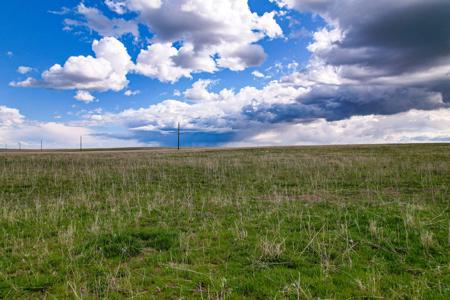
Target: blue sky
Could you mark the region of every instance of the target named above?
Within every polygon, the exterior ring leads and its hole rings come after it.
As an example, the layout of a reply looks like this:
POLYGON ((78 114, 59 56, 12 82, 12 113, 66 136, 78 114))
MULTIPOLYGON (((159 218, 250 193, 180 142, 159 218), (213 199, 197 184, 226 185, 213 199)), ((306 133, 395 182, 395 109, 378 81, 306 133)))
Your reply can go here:
POLYGON ((1 30, 0 60, 0 143, 23 144, 33 149, 42 138, 48 147, 58 148, 74 146, 79 135, 86 136, 86 143, 92 147, 133 146, 174 146, 173 130, 177 122, 182 122, 185 144, 191 146, 247 146, 270 145, 446 141, 450 138, 448 105, 450 64, 448 36, 450 26, 445 13, 449 11, 449 2, 436 0, 429 3, 401 0, 396 6, 385 0, 370 5, 365 1, 261 0, 199 1, 176 0, 34 1, 17 0, 5 2, 0 13, 1 30))

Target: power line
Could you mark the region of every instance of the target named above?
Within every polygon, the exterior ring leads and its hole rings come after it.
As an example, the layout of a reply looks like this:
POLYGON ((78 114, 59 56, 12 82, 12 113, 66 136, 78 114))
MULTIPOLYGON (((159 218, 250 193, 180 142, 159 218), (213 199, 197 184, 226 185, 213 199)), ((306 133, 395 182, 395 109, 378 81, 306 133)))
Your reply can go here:
POLYGON ((180 150, 180 124, 178 121, 178 150, 180 150))

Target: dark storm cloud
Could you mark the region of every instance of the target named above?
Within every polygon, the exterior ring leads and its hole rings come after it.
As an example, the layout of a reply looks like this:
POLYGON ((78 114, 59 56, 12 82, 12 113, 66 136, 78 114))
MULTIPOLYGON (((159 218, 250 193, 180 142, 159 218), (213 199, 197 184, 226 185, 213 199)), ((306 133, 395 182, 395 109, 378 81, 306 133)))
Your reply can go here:
POLYGON ((221 28, 220 23, 212 21, 206 18, 199 17, 195 12, 182 12, 176 7, 176 3, 167 2, 166 4, 159 9, 149 10, 143 11, 141 17, 142 21, 147 24, 160 40, 165 41, 169 41, 183 39, 187 37, 194 38, 198 44, 213 44, 219 41, 216 35, 204 34, 207 27, 209 31, 219 31, 221 28))
POLYGON ((261 64, 266 58, 266 55, 263 48, 259 45, 253 45, 255 44, 251 45, 247 45, 246 47, 242 47, 234 52, 233 51, 232 56, 240 59, 245 65, 250 66, 257 66, 261 64))
MULTIPOLYGON (((313 12, 320 15, 326 19, 329 23, 339 27, 345 34, 345 38, 340 42, 335 44, 334 47, 315 54, 328 63, 337 66, 348 66, 357 65, 372 68, 375 76, 384 75, 398 75, 407 72, 414 72, 441 64, 448 64, 450 60, 450 0, 399 0, 395 1, 387 0, 368 1, 358 0, 323 1, 311 0, 296 0, 295 7, 300 10, 313 12)), ((358 79, 353 73, 352 79, 358 79)))
MULTIPOLYGON (((336 67, 342 82, 336 85, 324 84, 319 77, 307 93, 297 98, 293 104, 277 103, 246 106, 241 112, 249 119, 272 123, 307 121, 322 118, 331 121, 346 119, 356 115, 369 115, 373 114, 390 115, 415 109, 430 110, 441 108, 449 108, 450 96, 450 0, 399 0, 395 1, 387 0, 368 1, 358 0, 298 0, 291 2, 290 6, 304 12, 310 12, 320 15, 328 22, 329 29, 338 28, 343 34, 343 38, 327 47, 321 47, 312 50, 313 60, 320 61, 321 65, 336 67)), ((316 66, 312 63, 304 72, 305 74, 317 72, 316 66)))
POLYGON ((321 85, 315 87, 310 93, 297 99, 296 103, 283 104, 248 106, 244 107, 243 113, 248 119, 255 120, 266 123, 273 123, 299 121, 308 121, 320 118, 330 121, 335 121, 345 119, 355 115, 369 115, 373 114, 386 115, 390 115, 407 111, 413 108, 418 109, 431 110, 450 106, 442 103, 440 93, 432 92, 417 88, 409 88, 378 86, 333 86, 321 85))
POLYGON ((388 74, 400 74, 406 72, 412 72, 448 61, 450 57, 450 1, 431 1, 418 2, 406 1, 401 1, 404 5, 394 5, 391 10, 385 1, 381 1, 376 5, 370 5, 370 10, 357 9, 363 7, 356 5, 349 7, 349 11, 344 11, 344 16, 336 16, 346 32, 345 39, 336 47, 336 51, 331 51, 323 57, 332 65, 358 64, 365 65, 375 68, 381 68, 388 74), (353 56, 344 55, 355 49, 367 49, 369 55, 353 56), (370 16, 358 16, 357 14, 370 14, 370 16))

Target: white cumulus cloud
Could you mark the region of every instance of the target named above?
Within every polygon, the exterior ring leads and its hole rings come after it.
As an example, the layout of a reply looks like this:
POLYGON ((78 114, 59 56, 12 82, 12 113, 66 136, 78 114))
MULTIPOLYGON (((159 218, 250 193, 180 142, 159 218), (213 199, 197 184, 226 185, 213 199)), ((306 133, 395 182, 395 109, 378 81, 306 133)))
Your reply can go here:
POLYGON ((96 98, 90 93, 87 91, 79 90, 74 97, 77 100, 87 103, 93 102, 96 98))
POLYGON ((264 78, 265 76, 262 72, 258 71, 253 71, 252 74, 254 77, 260 78, 264 78))
POLYGON ((139 94, 140 94, 140 90, 126 90, 124 93, 124 95, 128 97, 135 96, 139 94))
POLYGON ((356 116, 343 120, 330 122, 323 119, 319 119, 312 122, 300 123, 282 123, 263 127, 258 130, 250 130, 242 135, 239 141, 229 143, 228 146, 269 146, 292 145, 354 144, 393 143, 447 142, 450 142, 450 109, 440 109, 442 110, 428 111, 414 110, 392 115, 378 115, 356 116))
POLYGON ((133 65, 125 47, 120 41, 112 37, 108 37, 93 42, 92 47, 96 57, 90 56, 72 56, 62 65, 56 64, 42 74, 42 79, 27 78, 26 80, 18 82, 11 82, 10 85, 18 87, 44 87, 56 89, 73 89, 87 91, 109 91, 107 90, 119 91, 123 89, 128 85, 127 74, 133 65))
POLYGON ((97 131, 93 128, 76 124, 57 122, 42 122, 28 119, 17 109, 4 106, 0 106, 0 143, 6 145, 10 148, 18 147, 18 143, 22 144, 22 149, 39 149, 41 140, 43 139, 44 149, 59 149, 63 148, 70 149, 78 149, 80 136, 83 136, 83 145, 87 148, 108 148, 138 146, 158 146, 158 143, 142 143, 132 138, 125 138, 112 137, 97 131))
POLYGON ((25 74, 29 73, 29 72, 33 71, 33 68, 26 66, 20 66, 17 68, 17 72, 24 75, 25 74))
MULTIPOLYGON (((132 34, 136 39, 139 38, 139 31, 138 24, 132 20, 125 20, 121 18, 115 18, 111 19, 105 16, 99 9, 87 6, 82 3, 76 7, 76 12, 84 18, 80 21, 72 19, 65 19, 65 30, 70 30, 74 27, 80 26, 89 28, 92 31, 98 32, 101 36, 108 37, 110 36, 118 38, 127 34, 132 34)), ((111 6, 112 9, 120 10, 120 6, 111 6)))
POLYGON ((116 13, 133 12, 138 14, 137 21, 145 25, 155 34, 148 48, 142 50, 137 60, 136 72, 163 81, 175 82, 182 77, 191 77, 191 73, 206 72, 212 73, 221 68, 227 68, 234 71, 240 71, 250 66, 260 65, 266 57, 263 47, 255 43, 265 38, 276 38, 282 36, 282 30, 276 21, 274 12, 269 12, 259 16, 251 11, 246 0, 224 0, 212 1, 190 0, 160 1, 128 0, 111 0, 106 3, 116 13), (173 45, 179 43, 179 48, 173 45))
POLYGON ((24 117, 19 111, 18 109, 12 108, 7 107, 3 105, 0 105, 0 127, 8 127, 19 124, 23 123, 24 117))

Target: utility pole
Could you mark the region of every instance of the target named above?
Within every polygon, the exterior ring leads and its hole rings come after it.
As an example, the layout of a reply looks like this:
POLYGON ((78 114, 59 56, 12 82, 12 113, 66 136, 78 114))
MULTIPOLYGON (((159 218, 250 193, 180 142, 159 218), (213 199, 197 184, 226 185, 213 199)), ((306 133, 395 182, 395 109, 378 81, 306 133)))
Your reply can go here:
POLYGON ((80 152, 82 152, 82 136, 80 136, 80 152))
POLYGON ((43 141, 41 138, 40 151, 43 152, 43 141))
POLYGON ((21 143, 20 142, 18 143, 19 147, 19 151, 21 151, 21 143))
POLYGON ((178 121, 178 150, 180 150, 180 124, 178 121))

